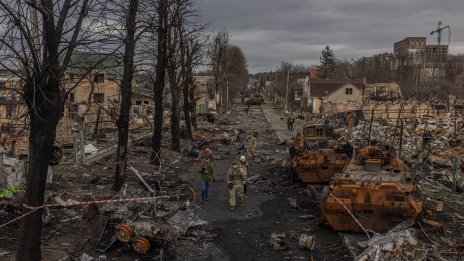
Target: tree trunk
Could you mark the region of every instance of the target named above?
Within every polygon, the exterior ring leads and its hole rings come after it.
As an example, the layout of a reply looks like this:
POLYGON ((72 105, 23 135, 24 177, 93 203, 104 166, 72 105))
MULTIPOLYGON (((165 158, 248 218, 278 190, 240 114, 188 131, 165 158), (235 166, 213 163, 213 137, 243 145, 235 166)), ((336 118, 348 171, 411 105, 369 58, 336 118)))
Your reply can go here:
POLYGON ((191 103, 190 104, 190 108, 191 122, 194 130, 198 129, 197 128, 196 113, 196 108, 195 91, 195 87, 192 83, 192 85, 189 90, 189 98, 191 103))
POLYGON ((131 104, 132 84, 134 69, 134 58, 136 39, 135 41, 136 17, 138 4, 138 0, 130 0, 129 4, 129 8, 126 19, 126 25, 127 35, 125 39, 124 70, 121 88, 121 96, 119 118, 117 121, 118 133, 118 142, 117 155, 115 179, 113 186, 113 191, 119 191, 124 183, 126 178, 126 171, 129 127, 129 120, 131 104))
MULTIPOLYGON (((61 115, 58 111, 63 111, 64 102, 56 101, 51 97, 47 97, 54 102, 45 106, 40 106, 43 108, 32 108, 41 112, 39 116, 35 113, 31 113, 30 120, 29 155, 29 159, 26 180, 26 186, 24 198, 24 204, 33 207, 38 207, 43 205, 44 201, 44 197, 49 161, 52 154, 52 147, 55 141, 56 133, 56 128, 61 115)), ((42 220, 43 209, 40 209, 22 219, 21 226, 21 232, 18 246, 17 259, 21 261, 37 260, 41 260, 41 253, 40 244, 41 240, 42 220)), ((27 213, 31 209, 23 208, 23 214, 27 213)), ((59 100, 65 100, 62 96, 59 100)))
POLYGON ((187 80, 183 87, 183 100, 184 104, 183 109, 185 120, 186 130, 186 134, 188 139, 192 139, 192 125, 190 112, 191 112, 189 95, 189 91, 191 84, 191 78, 189 75, 187 80))
POLYGON ((168 21, 167 4, 166 0, 159 0, 158 15, 159 19, 157 31, 158 46, 157 47, 157 55, 156 76, 154 90, 155 111, 154 112, 154 130, 152 140, 152 153, 151 157, 154 161, 155 165, 160 165, 161 147, 163 116, 163 94, 165 85, 165 81, 167 48, 167 25, 168 21))
POLYGON ((176 151, 180 151, 180 126, 179 111, 180 91, 176 81, 176 73, 174 70, 172 73, 171 71, 169 78, 170 78, 171 94, 172 101, 171 102, 171 150, 176 151))

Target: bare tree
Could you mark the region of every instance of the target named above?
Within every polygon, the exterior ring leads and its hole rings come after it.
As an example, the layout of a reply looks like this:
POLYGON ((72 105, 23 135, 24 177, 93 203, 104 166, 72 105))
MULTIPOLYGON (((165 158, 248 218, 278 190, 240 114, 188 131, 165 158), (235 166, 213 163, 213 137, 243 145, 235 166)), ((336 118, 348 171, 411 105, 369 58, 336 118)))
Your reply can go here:
POLYGON ((194 87, 193 72, 193 68, 198 65, 202 62, 203 55, 202 50, 204 49, 206 41, 206 37, 202 37, 202 33, 203 32, 199 31, 191 35, 186 39, 184 55, 185 57, 183 65, 185 74, 183 78, 183 100, 184 106, 183 106, 186 129, 186 134, 188 138, 192 139, 192 127, 195 123, 195 106, 194 87))
POLYGON ((165 86, 165 81, 167 61, 167 52, 168 30, 168 0, 156 0, 156 5, 157 16, 156 23, 157 46, 156 63, 156 73, 154 87, 154 98, 155 102, 154 121, 154 130, 152 140, 152 158, 154 161, 155 165, 160 165, 162 132, 163 118, 163 94, 165 86))
POLYGON ((185 93, 181 92, 189 80, 189 69, 191 72, 195 56, 198 51, 199 44, 191 41, 199 38, 204 28, 204 26, 198 22, 198 13, 195 0, 174 0, 169 8, 170 12, 168 28, 169 28, 168 41, 168 55, 167 72, 170 89, 171 99, 171 150, 180 151, 180 100, 183 93, 185 99, 185 93))
POLYGON ((245 89, 248 83, 249 79, 249 75, 247 67, 247 61, 245 56, 243 52, 239 46, 233 45, 229 45, 227 49, 226 56, 226 64, 224 72, 225 75, 226 85, 226 102, 228 108, 233 98, 241 91, 245 89))
POLYGON ((94 25, 89 14, 94 11, 98 1, 86 0, 81 1, 73 0, 54 1, 50 0, 28 1, 2 0, 0 4, 0 18, 1 22, 0 37, 0 64, 22 80, 22 90, 23 98, 28 107, 30 132, 29 141, 29 159, 24 202, 25 206, 40 207, 35 209, 24 208, 24 214, 29 214, 22 219, 20 240, 18 245, 17 260, 37 260, 41 257, 40 243, 42 224, 42 209, 48 166, 56 136, 56 127, 63 114, 64 106, 68 93, 63 84, 64 75, 72 59, 73 52, 76 48, 84 45, 88 46, 94 43, 94 25), (91 23, 86 23, 84 28, 84 18, 88 18, 91 23))
POLYGON ((128 4, 128 8, 126 12, 126 19, 125 27, 126 35, 124 38, 125 47, 124 56, 124 69, 121 87, 121 95, 119 113, 119 117, 117 121, 118 133, 118 140, 117 155, 115 179, 112 190, 119 191, 125 181, 126 175, 127 154, 129 127, 129 117, 131 105, 132 87, 132 82, 134 71, 134 60, 136 41, 136 19, 139 0, 130 0, 128 4))
POLYGON ((278 96, 283 97, 287 97, 288 100, 284 101, 285 102, 295 101, 293 95, 295 90, 299 87, 297 79, 305 77, 309 69, 303 65, 296 65, 291 62, 281 62, 280 66, 276 68, 276 89, 275 91, 278 96), (288 81, 288 91, 287 88, 287 79, 288 81))
POLYGON ((225 30, 221 32, 218 32, 213 38, 209 48, 208 54, 212 71, 214 78, 215 93, 216 103, 216 108, 218 111, 222 105, 223 107, 223 93, 225 82, 225 76, 226 56, 229 43, 229 33, 225 30), (216 97, 220 96, 219 101, 216 97))

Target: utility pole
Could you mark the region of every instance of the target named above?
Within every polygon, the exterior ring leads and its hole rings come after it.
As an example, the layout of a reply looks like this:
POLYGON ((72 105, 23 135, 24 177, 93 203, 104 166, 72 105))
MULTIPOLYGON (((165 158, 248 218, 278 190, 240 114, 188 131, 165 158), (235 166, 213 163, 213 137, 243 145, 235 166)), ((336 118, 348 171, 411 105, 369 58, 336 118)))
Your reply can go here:
POLYGON ((288 108, 288 99, 289 83, 289 70, 290 70, 288 67, 287 72, 286 87, 285 102, 285 109, 287 112, 288 108))

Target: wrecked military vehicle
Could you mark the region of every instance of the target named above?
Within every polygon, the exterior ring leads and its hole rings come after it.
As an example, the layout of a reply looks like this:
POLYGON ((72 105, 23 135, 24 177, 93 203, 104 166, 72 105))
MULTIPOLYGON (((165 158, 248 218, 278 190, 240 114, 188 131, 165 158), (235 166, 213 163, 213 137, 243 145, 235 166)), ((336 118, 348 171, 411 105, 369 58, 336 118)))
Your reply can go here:
POLYGON ((397 155, 393 147, 386 145, 368 145, 355 150, 355 154, 343 172, 335 175, 331 181, 329 193, 324 197, 321 203, 322 215, 321 221, 326 222, 336 231, 347 231, 360 232, 364 230, 358 225, 357 221, 365 228, 377 232, 385 232, 406 219, 415 220, 422 210, 422 202, 418 191, 407 166, 397 155), (351 214, 357 219, 354 219, 351 214))
POLYGON ((328 183, 334 174, 341 171, 349 160, 352 149, 348 144, 339 145, 335 137, 333 127, 321 124, 307 125, 303 127, 303 136, 298 133, 289 149, 291 162, 290 168, 290 172, 292 179, 297 178, 305 183, 310 183, 319 184, 328 183))

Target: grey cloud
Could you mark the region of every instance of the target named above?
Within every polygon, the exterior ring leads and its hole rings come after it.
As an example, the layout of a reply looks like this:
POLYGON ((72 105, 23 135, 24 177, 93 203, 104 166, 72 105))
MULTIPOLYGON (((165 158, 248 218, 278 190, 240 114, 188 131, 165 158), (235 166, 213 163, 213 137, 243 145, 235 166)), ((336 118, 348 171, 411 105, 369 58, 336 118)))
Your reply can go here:
MULTIPOLYGON (((392 51, 393 43, 409 36, 427 36, 427 43, 436 43, 436 37, 428 34, 436 27, 439 20, 451 26, 452 32, 450 49, 452 53, 464 53, 464 28, 463 19, 464 7, 461 0, 322 0, 201 0, 202 10, 212 31, 219 30, 226 28, 231 34, 231 41, 242 48, 247 58, 250 71, 255 72, 274 69, 282 60, 309 65, 318 63, 320 52, 327 43, 334 49, 337 56, 342 59, 354 59, 373 54, 392 51)), ((443 42, 447 43, 447 33, 443 34, 443 42)))

